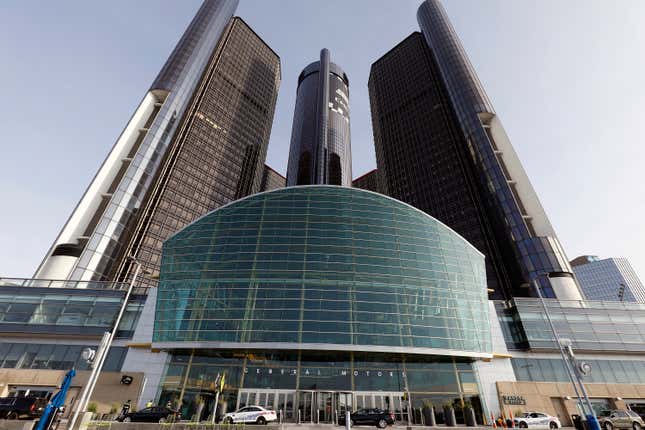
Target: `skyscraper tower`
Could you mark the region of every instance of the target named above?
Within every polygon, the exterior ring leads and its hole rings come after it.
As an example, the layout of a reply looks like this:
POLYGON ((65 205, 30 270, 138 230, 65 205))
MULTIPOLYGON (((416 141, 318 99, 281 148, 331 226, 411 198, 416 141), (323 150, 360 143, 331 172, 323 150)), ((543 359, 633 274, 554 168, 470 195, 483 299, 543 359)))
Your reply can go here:
POLYGON ((351 170, 351 156, 349 110, 349 82, 347 76, 339 66, 330 61, 330 52, 324 48, 320 54, 320 60, 309 64, 301 73, 299 77, 287 173, 287 186, 315 184, 325 184, 351 186, 352 179, 351 170))
POLYGON ((493 291, 493 299, 532 295, 531 280, 538 280, 545 296, 580 300, 581 295, 564 252, 531 184, 446 14, 438 0, 427 0, 420 6, 417 16, 422 32, 411 35, 372 65, 369 82, 373 126, 379 174, 386 194, 411 204, 441 220, 461 234, 486 255, 488 285, 493 291))
MULTIPOLYGON (((133 273, 132 257, 152 273, 158 270, 162 243, 167 237, 202 215, 224 204, 259 190, 280 79, 279 57, 239 18, 232 18, 238 0, 205 0, 201 7, 114 146, 37 271, 35 277, 77 280, 130 280, 133 273)), ((139 276, 138 285, 154 285, 156 281, 139 276)))

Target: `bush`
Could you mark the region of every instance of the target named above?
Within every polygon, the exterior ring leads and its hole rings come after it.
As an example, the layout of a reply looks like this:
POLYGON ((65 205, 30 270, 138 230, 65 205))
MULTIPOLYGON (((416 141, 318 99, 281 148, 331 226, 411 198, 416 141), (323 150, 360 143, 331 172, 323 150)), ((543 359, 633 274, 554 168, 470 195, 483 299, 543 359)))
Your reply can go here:
POLYGON ((96 403, 94 402, 90 402, 87 407, 87 410, 88 412, 97 413, 98 407, 96 403))

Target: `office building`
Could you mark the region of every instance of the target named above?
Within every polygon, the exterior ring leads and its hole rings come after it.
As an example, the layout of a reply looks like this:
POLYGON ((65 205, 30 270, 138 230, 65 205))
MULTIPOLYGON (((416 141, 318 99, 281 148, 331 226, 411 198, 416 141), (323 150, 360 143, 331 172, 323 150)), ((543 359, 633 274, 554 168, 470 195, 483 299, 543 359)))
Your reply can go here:
POLYGON ((277 410, 286 422, 332 423, 348 408, 377 407, 392 411, 399 422, 419 422, 410 405, 418 411, 425 402, 460 404, 463 400, 473 403, 480 423, 483 417, 473 362, 492 357, 483 255, 453 231, 421 211, 383 195, 348 187, 316 185, 285 188, 251 196, 215 210, 165 241, 151 348, 170 354, 157 402, 179 404, 184 417, 202 411, 202 420, 213 410, 213 383, 218 373, 226 375, 218 413, 222 414, 246 405, 259 405, 277 410))
POLYGON ((352 177, 351 168, 350 122, 349 101, 349 82, 347 76, 341 68, 330 60, 330 52, 324 48, 320 54, 320 60, 309 64, 301 73, 298 79, 298 84, 287 173, 287 186, 300 185, 323 184, 351 186, 352 177))
POLYGON ((352 181, 352 187, 357 188, 363 189, 379 193, 382 193, 382 187, 380 183, 379 173, 377 169, 372 170, 357 178, 352 181))
POLYGON ((264 165, 264 169, 261 184, 260 191, 268 191, 276 189, 283 188, 286 186, 286 178, 268 165, 264 165))
POLYGON ((193 20, 108 156, 36 273, 35 278, 128 282, 132 279, 136 268, 133 257, 150 276, 139 276, 136 284, 154 286, 159 267, 162 242, 175 232, 212 209, 260 190, 266 154, 280 79, 280 59, 242 19, 231 18, 238 0, 206 0, 193 20))
MULTIPOLYGON (((496 356, 490 363, 478 363, 478 373, 483 391, 490 401, 487 406, 493 411, 503 411, 507 416, 518 411, 542 411, 559 417, 564 426, 572 425, 571 414, 580 414, 577 404, 578 397, 572 386, 555 338, 543 307, 537 298, 515 298, 510 301, 496 301, 494 311, 498 321, 491 321, 493 346, 496 356)), ((560 339, 570 339, 577 366, 588 362, 591 370, 583 376, 585 387, 596 414, 613 409, 630 409, 645 417, 645 330, 642 325, 645 320, 645 304, 620 302, 545 299, 546 307, 560 339)))
MULTIPOLYGON (((57 392, 66 372, 75 367, 78 375, 73 379, 67 399, 64 417, 68 417, 72 408, 89 378, 90 370, 89 364, 81 355, 87 346, 96 350, 104 333, 113 329, 128 288, 128 284, 108 282, 80 282, 0 278, 0 397, 14 397, 33 396, 47 398, 57 392)), ((146 381, 144 372, 134 371, 123 372, 129 344, 135 333, 146 299, 146 288, 135 288, 126 307, 107 357, 92 400, 101 406, 101 411, 107 412, 114 403, 130 399, 137 404, 146 381), (124 374, 132 378, 129 384, 120 383, 124 374)))
POLYGON ((263 163, 280 74, 279 59, 240 18, 232 18, 235 2, 207 0, 41 266, 37 275, 59 280, 0 280, 0 395, 52 394, 71 365, 79 370, 66 405, 66 415, 75 408, 80 390, 87 380, 87 364, 80 354, 85 347, 97 347, 103 332, 112 330, 133 275, 125 256, 133 256, 143 266, 122 320, 92 401, 102 415, 127 398, 139 410, 149 401, 178 408, 185 420, 201 421, 247 405, 275 408, 283 422, 332 423, 349 409, 377 407, 392 412, 400 424, 428 424, 422 407, 432 401, 439 424, 445 421, 442 405, 454 407, 458 424, 466 423, 465 406, 472 405, 478 424, 489 423, 489 417, 536 409, 558 415, 566 426, 577 411, 575 398, 541 302, 532 297, 528 283, 541 274, 547 308, 561 338, 569 338, 578 360, 592 363, 585 385, 597 409, 628 408, 645 413, 645 303, 582 301, 568 264, 534 192, 439 3, 425 1, 418 12, 423 33, 413 33, 373 65, 369 85, 379 168, 356 179, 350 188, 348 79, 326 52, 300 75, 288 176, 310 185, 285 187, 285 178, 263 163), (217 376, 225 376, 220 394, 217 376))
POLYGON ((429 0, 422 3, 417 15, 422 32, 412 34, 373 64, 370 72, 369 85, 377 163, 385 193, 419 208, 455 229, 486 255, 488 285, 492 292, 492 299, 535 295, 531 282, 537 280, 545 296, 566 299, 582 298, 569 264, 553 229, 491 104, 482 87, 446 14, 438 0, 429 0))
POLYGON ((586 299, 599 301, 603 300, 645 303, 645 288, 634 270, 626 258, 613 258, 601 259, 596 256, 580 256, 571 261, 574 272, 583 293, 586 299))

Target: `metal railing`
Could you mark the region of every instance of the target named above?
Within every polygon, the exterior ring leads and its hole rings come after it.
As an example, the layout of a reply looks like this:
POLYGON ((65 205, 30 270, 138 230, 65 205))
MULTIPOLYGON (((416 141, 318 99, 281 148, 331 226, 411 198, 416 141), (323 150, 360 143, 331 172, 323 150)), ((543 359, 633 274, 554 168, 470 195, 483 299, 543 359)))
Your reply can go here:
MULTIPOLYGON (((0 287, 58 288, 77 289, 126 291, 130 284, 126 282, 100 281, 89 281, 69 280, 49 279, 27 278, 22 278, 0 277, 0 287)), ((138 295, 147 293, 149 287, 135 287, 132 293, 138 295)))

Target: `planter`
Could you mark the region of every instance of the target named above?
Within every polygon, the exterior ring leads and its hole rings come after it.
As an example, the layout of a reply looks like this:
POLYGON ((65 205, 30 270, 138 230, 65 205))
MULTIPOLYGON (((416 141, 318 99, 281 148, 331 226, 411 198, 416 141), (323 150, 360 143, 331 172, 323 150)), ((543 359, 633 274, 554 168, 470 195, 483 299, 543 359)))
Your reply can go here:
POLYGON ((443 408, 445 425, 451 427, 457 426, 456 425, 456 420, 454 408, 451 407, 447 408, 443 408))
POLYGON ((424 407, 422 411, 425 425, 426 426, 436 427, 436 420, 434 411, 434 407, 424 407))
POLYGON ((475 427, 476 425, 476 418, 475 414, 474 409, 468 407, 464 409, 464 413, 466 425, 469 427, 475 427))

